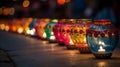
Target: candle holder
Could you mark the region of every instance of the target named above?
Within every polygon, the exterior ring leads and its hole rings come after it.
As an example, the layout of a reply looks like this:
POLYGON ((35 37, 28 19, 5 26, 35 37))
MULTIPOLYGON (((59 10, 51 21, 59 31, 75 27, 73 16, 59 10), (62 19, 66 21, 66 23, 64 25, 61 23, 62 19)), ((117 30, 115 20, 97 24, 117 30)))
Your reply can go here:
POLYGON ((62 26, 63 24, 64 26, 65 20, 66 19, 60 19, 57 24, 54 25, 53 30, 55 36, 57 41, 60 46, 65 46, 65 45, 61 37, 63 37, 61 35, 61 31, 60 30, 62 26))
POLYGON ((36 35, 35 24, 37 23, 38 19, 34 18, 36 19, 33 19, 31 23, 29 25, 29 29, 27 30, 27 34, 33 37, 34 37, 38 36, 36 35))
POLYGON ((72 27, 75 23, 75 19, 67 19, 65 23, 63 23, 65 24, 61 26, 61 36, 63 37, 61 37, 63 41, 64 42, 67 49, 76 49, 75 45, 74 44, 71 39, 70 34, 71 29, 72 27))
POLYGON ((87 44, 86 39, 86 31, 90 26, 92 23, 91 19, 77 19, 75 25, 72 27, 70 35, 72 40, 76 47, 79 51, 81 53, 91 53, 91 52, 87 44))
POLYGON ((19 19, 19 21, 17 23, 17 30, 19 34, 21 34, 28 35, 29 25, 33 19, 34 18, 21 18, 23 19, 19 19))
MULTIPOLYGON (((23 34, 25 35, 29 35, 29 31, 28 33, 29 29, 29 26, 30 24, 33 20, 33 18, 24 18, 21 26, 23 27, 23 34)), ((31 35, 35 35, 35 29, 33 29, 30 31, 31 35)))
POLYGON ((16 22, 16 25, 17 33, 22 34, 23 34, 23 30, 24 30, 22 26, 23 20, 23 19, 20 20, 19 18, 16 22))
POLYGON ((51 43, 57 42, 53 32, 53 29, 54 25, 59 21, 56 19, 54 19, 48 23, 45 27, 44 30, 46 34, 46 37, 49 41, 51 43))
POLYGON ((119 40, 118 30, 112 25, 110 20, 105 19, 103 20, 99 20, 95 21, 93 25, 87 30, 87 36, 86 34, 87 40, 88 46, 89 46, 92 52, 96 58, 111 58, 112 54, 112 52, 115 48, 119 40))
POLYGON ((41 18, 41 20, 40 18, 36 24, 35 23, 35 28, 38 39, 39 38, 42 40, 47 40, 45 31, 44 30, 45 26, 50 22, 50 19, 46 18, 41 18))

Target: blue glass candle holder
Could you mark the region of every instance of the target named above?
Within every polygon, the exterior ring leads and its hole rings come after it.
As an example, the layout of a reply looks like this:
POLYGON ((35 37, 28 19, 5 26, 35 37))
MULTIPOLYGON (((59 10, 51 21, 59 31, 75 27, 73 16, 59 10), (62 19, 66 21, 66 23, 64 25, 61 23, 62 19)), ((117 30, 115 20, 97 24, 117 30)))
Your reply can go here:
POLYGON ((32 20, 32 21, 29 25, 29 30, 28 31, 29 35, 33 36, 37 36, 35 32, 35 24, 36 24, 38 20, 36 19, 32 20))
POLYGON ((119 37, 117 28, 114 27, 114 25, 112 25, 110 20, 99 20, 95 21, 93 25, 87 30, 87 36, 86 34, 87 40, 88 46, 89 46, 92 52, 96 58, 111 58, 112 54, 112 52, 115 48, 119 40, 119 37))

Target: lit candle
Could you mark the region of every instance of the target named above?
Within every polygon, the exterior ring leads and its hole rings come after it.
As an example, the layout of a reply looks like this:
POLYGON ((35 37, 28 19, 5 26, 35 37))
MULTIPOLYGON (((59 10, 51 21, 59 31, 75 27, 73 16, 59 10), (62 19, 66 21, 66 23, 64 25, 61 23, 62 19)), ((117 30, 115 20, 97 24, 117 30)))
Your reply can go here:
POLYGON ((5 29, 5 25, 3 24, 1 24, 1 30, 4 30, 5 29))
POLYGON ((53 31, 52 33, 51 31, 51 35, 54 35, 53 31))
POLYGON ((51 36, 50 39, 51 40, 55 40, 55 36, 51 36))
POLYGON ((74 45, 74 44, 70 38, 70 45, 74 45))
POLYGON ((35 34, 35 30, 34 27, 31 31, 30 29, 30 34, 33 35, 35 34))
POLYGON ((28 34, 30 34, 30 30, 29 29, 25 32, 28 34))
POLYGON ((71 39, 69 35, 70 41, 70 45, 74 45, 73 41, 71 39))
POLYGON ((9 31, 9 26, 5 26, 5 31, 9 31))
POLYGON ((105 46, 105 43, 101 41, 100 40, 98 44, 104 46, 105 46))
POLYGON ((19 34, 23 33, 23 28, 21 27, 18 28, 18 33, 21 33, 19 34))
POLYGON ((100 46, 98 52, 103 53, 105 53, 105 48, 104 50, 102 46, 100 46))
POLYGON ((46 37, 46 33, 44 31, 43 36, 45 39, 46 37))
POLYGON ((86 36, 84 39, 84 42, 86 42, 86 36))

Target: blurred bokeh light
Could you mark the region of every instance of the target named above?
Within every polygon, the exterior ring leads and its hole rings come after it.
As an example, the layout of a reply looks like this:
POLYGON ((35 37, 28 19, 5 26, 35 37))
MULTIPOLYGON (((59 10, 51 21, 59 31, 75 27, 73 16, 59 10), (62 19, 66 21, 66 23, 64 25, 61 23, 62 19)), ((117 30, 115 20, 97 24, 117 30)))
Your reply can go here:
POLYGON ((103 18, 104 19, 111 19, 113 23, 113 24, 118 25, 120 21, 119 18, 120 20, 120 8, 119 4, 120 4, 119 0, 1 0, 0 3, 0 18, 23 18, 27 17, 40 18, 53 18, 51 19, 56 18, 87 18, 95 20, 103 18))

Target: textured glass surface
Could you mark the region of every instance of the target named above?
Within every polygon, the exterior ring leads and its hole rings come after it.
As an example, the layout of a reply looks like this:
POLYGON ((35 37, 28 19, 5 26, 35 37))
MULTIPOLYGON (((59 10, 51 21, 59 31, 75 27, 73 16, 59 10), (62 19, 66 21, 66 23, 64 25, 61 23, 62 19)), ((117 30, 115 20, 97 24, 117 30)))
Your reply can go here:
POLYGON ((61 37, 63 41, 65 44, 66 45, 72 45, 71 39, 70 36, 71 26, 72 28, 73 24, 66 24, 62 26, 61 31, 61 36, 63 37, 61 37))
POLYGON ((31 30, 33 29, 35 24, 37 21, 35 18, 30 24, 29 27, 30 31, 31 30))
POLYGON ((104 53, 111 53, 115 48, 118 42, 119 37, 118 33, 116 29, 113 25, 109 24, 111 25, 92 25, 89 29, 88 31, 90 31, 87 33, 87 41, 89 48, 90 46, 91 51, 95 53, 99 53, 101 48, 103 49, 104 53), (99 33, 97 36, 95 36, 99 31, 100 35, 99 33), (109 34, 108 34, 110 31, 111 35, 109 34), (105 32, 106 30, 107 32, 107 33, 105 32), (89 34, 90 34, 92 35, 90 36, 89 34), (90 32, 91 32, 92 33, 88 33, 90 32))
POLYGON ((63 24, 64 23, 59 23, 55 24, 55 25, 53 29, 54 34, 56 38, 59 42, 62 42, 62 38, 60 37, 62 37, 60 31, 60 29, 63 24))
MULTIPOLYGON (((32 30, 35 28, 35 24, 37 23, 37 19, 34 19, 29 25, 29 30, 32 30)), ((32 34, 33 36, 37 36, 37 33, 36 35, 35 30, 32 34)), ((30 32, 31 31, 29 31, 29 32, 30 32)))
POLYGON ((54 36, 53 31, 53 26, 57 23, 55 22, 50 22, 45 26, 44 30, 47 36, 47 40, 48 38, 50 41, 50 37, 53 36, 54 36))

